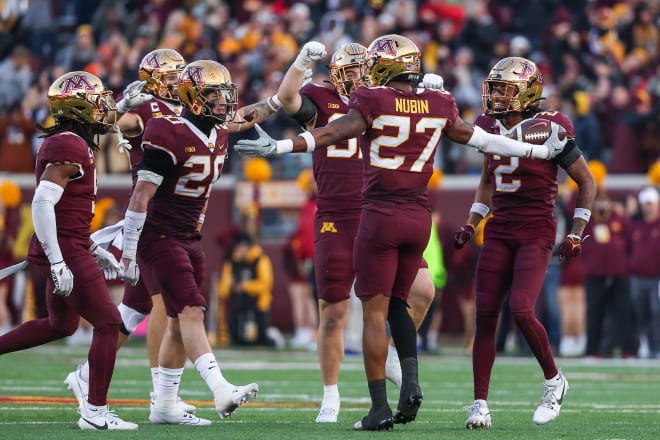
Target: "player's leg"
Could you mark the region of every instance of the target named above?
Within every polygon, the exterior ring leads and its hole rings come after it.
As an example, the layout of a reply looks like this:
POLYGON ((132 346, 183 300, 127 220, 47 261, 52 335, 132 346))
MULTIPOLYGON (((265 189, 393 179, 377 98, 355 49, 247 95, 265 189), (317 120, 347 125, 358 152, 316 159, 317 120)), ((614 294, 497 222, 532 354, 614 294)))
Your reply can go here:
POLYGON ((472 356, 473 364, 474 402, 470 408, 470 412, 465 426, 469 429, 491 427, 491 418, 487 403, 488 392, 491 374, 496 352, 496 333, 499 315, 511 282, 513 262, 513 253, 503 240, 490 239, 485 241, 476 267, 476 330, 472 356))
POLYGON ((558 416, 565 395, 568 390, 568 383, 563 375, 557 368, 552 354, 547 332, 535 315, 534 310, 551 256, 552 250, 552 244, 539 241, 526 241, 519 246, 514 265, 515 276, 512 283, 509 304, 514 321, 524 336, 532 352, 541 366, 545 378, 544 391, 538 407, 533 416, 533 421, 540 425, 548 423, 558 416))
POLYGON ((316 281, 319 299, 319 322, 317 338, 317 348, 323 385, 323 399, 320 411, 316 419, 317 422, 337 422, 340 406, 340 398, 338 386, 340 367, 344 357, 344 328, 347 318, 351 287, 354 279, 353 260, 353 243, 359 221, 358 218, 341 219, 318 216, 315 220, 315 231, 316 231, 314 260, 316 281), (323 223, 333 221, 335 232, 321 233, 323 223))

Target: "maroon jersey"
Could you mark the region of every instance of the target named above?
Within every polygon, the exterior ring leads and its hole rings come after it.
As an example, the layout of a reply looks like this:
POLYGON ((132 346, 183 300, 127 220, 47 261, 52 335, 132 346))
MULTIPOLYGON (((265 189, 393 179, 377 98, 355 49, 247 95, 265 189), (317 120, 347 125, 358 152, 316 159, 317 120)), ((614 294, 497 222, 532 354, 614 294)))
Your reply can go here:
MULTIPOLYGON (((486 238, 520 238, 532 236, 548 239, 553 244, 555 240, 555 222, 553 214, 557 190, 557 176, 558 166, 555 161, 488 155, 487 159, 492 188, 492 208, 493 216, 486 225, 484 233, 486 238)), ((561 112, 544 112, 533 116, 536 118, 550 120, 564 127, 569 138, 574 138, 573 123, 561 112)), ((505 134, 507 130, 492 116, 481 115, 474 123, 490 133, 505 134)))
POLYGON ((450 93, 427 89, 421 92, 406 92, 387 87, 362 87, 352 92, 349 107, 360 112, 368 125, 361 147, 364 159, 365 184, 363 196, 367 205, 384 201, 399 203, 420 203, 428 207, 427 184, 433 170, 433 160, 436 147, 444 133, 455 121, 458 116, 458 111, 454 98, 450 93))
MULTIPOLYGON (((134 113, 140 118, 145 128, 150 119, 154 117, 167 116, 177 116, 181 114, 181 105, 176 105, 154 97, 153 99, 131 110, 130 113, 134 113)), ((134 187, 137 180, 137 170, 142 158, 143 151, 141 145, 143 136, 142 135, 127 139, 132 147, 129 152, 130 162, 130 166, 134 187)))
POLYGON ((653 222, 647 222, 642 219, 635 221, 632 226, 632 240, 630 260, 630 264, 631 274, 640 277, 660 277, 660 217, 653 222))
MULTIPOLYGON (((55 212, 58 238, 87 242, 90 235, 90 226, 96 198, 96 171, 93 153, 86 142, 79 136, 71 132, 63 132, 47 137, 38 152, 36 166, 37 186, 47 166, 51 164, 74 164, 78 166, 79 172, 71 178, 64 190, 61 198, 55 206, 55 212)), ((47 264, 47 260, 37 239, 34 235, 30 249, 30 256, 47 264)))
POLYGON ((216 126, 209 137, 204 134, 191 123, 180 117, 166 116, 150 120, 145 130, 142 146, 144 150, 155 149, 166 152, 172 160, 172 168, 164 175, 164 179, 149 205, 146 226, 152 228, 162 235, 183 239, 197 238, 200 234, 197 230, 199 217, 212 190, 212 185, 220 176, 227 153, 228 131, 224 126, 216 126))
MULTIPOLYGON (((315 150, 313 154, 313 172, 318 186, 317 197, 317 204, 319 213, 338 213, 359 215, 362 201, 363 171, 362 156, 358 146, 357 137, 347 140, 343 140, 326 148, 315 150)), ((336 90, 310 83, 300 90, 300 94, 308 97, 315 105, 317 109, 316 127, 323 127, 333 120, 348 113, 348 106, 336 90)))

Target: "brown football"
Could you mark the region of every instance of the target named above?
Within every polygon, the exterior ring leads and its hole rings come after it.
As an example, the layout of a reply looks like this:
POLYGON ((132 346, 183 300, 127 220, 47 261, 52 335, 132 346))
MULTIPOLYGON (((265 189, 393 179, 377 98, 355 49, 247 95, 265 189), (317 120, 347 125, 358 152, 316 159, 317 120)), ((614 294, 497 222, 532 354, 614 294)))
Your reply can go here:
MULTIPOLYGON (((538 145, 542 145, 552 135, 551 121, 543 119, 527 119, 518 125, 512 134, 512 137, 520 141, 538 145)), ((566 132, 564 128, 560 126, 558 136, 560 140, 564 140, 566 136, 566 132)))

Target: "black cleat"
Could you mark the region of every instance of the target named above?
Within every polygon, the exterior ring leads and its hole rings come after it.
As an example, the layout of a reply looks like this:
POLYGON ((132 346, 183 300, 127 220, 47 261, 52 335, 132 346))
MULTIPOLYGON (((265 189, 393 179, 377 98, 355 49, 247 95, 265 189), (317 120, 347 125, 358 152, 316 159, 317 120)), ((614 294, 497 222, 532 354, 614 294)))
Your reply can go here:
POLYGON ((405 424, 414 421, 421 405, 423 401, 423 394, 417 382, 402 386, 400 397, 396 412, 393 417, 394 424, 405 424))
POLYGON ((359 421, 354 424, 354 430, 377 431, 387 431, 393 429, 394 422, 392 416, 392 412, 388 405, 376 410, 372 407, 368 414, 359 421))

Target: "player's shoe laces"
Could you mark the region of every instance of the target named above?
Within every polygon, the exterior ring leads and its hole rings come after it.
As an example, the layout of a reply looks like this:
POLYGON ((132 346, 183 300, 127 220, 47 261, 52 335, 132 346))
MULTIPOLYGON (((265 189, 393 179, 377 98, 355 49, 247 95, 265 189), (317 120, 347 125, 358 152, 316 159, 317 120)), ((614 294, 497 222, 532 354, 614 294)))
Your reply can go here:
MULTIPOLYGON (((196 411, 196 407, 184 401, 178 396, 177 395, 176 405, 185 412, 187 413, 194 414, 196 411)), ((150 392, 150 398, 151 406, 155 405, 155 401, 154 392, 150 392)))
POLYGON ((391 344, 388 348, 388 352, 386 360, 385 368, 386 378, 396 385, 399 390, 401 388, 402 380, 402 371, 397 351, 391 344))
POLYGON ((405 424, 414 421, 421 405, 423 401, 423 394, 417 382, 407 382, 402 388, 400 392, 400 396, 396 412, 395 413, 393 419, 395 424, 405 424))
POLYGON ((534 423, 538 425, 545 425, 558 417, 563 400, 569 388, 568 382, 561 371, 559 373, 559 380, 557 384, 552 383, 553 379, 545 381, 544 388, 544 392, 540 400, 540 402, 534 414, 533 419, 534 423))
POLYGON ((83 430, 138 430, 138 424, 124 421, 113 412, 108 409, 107 405, 96 410, 90 410, 84 404, 80 411, 80 418, 78 422, 78 427, 83 430))
POLYGON ((212 424, 211 420, 204 419, 183 411, 181 407, 177 404, 163 407, 157 403, 151 405, 149 419, 150 423, 155 424, 168 424, 194 426, 207 426, 212 424))
POLYGON ((357 430, 373 431, 392 430, 394 424, 392 412, 389 406, 385 406, 377 410, 372 407, 367 415, 354 424, 354 429, 357 430))
POLYGON ((316 418, 316 423, 336 423, 338 419, 339 408, 330 407, 322 407, 319 413, 316 418))
POLYGON ((482 400, 475 400, 472 406, 466 407, 463 409, 471 411, 466 421, 466 428, 468 429, 491 428, 491 416, 486 401, 482 400))
POLYGON ((84 408, 87 399, 89 387, 89 383, 82 378, 81 373, 81 366, 79 365, 76 370, 69 373, 66 378, 64 382, 67 386, 67 389, 71 390, 78 402, 78 405, 81 410, 84 408))
POLYGON ((248 402, 252 399, 255 398, 259 389, 258 384, 253 383, 243 386, 233 386, 221 388, 214 392, 214 400, 216 411, 221 419, 231 416, 235 409, 241 405, 248 402))

